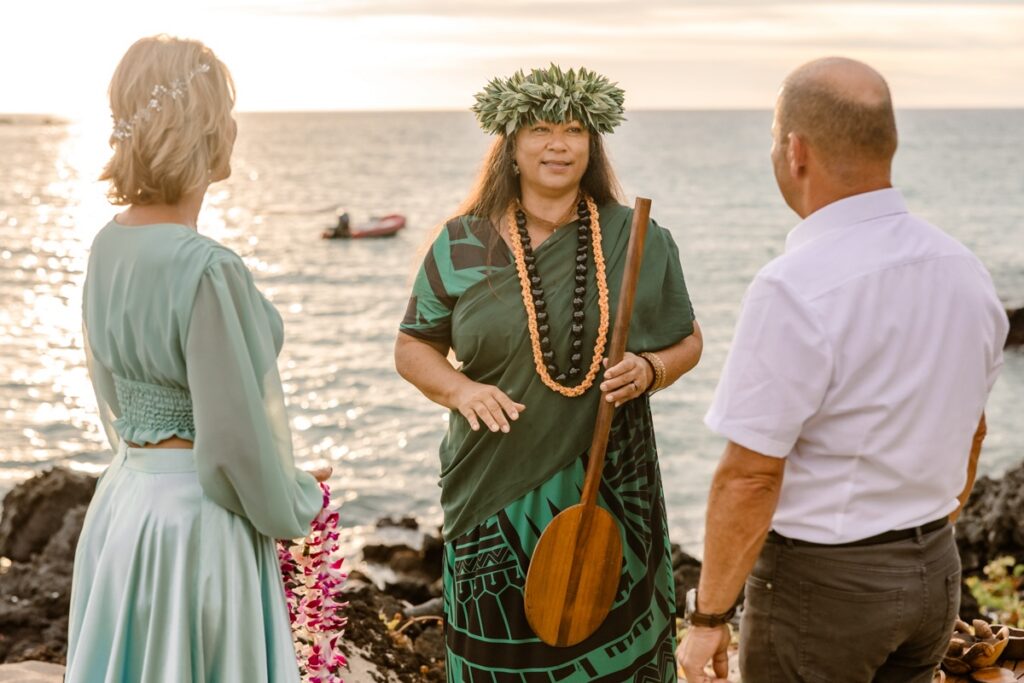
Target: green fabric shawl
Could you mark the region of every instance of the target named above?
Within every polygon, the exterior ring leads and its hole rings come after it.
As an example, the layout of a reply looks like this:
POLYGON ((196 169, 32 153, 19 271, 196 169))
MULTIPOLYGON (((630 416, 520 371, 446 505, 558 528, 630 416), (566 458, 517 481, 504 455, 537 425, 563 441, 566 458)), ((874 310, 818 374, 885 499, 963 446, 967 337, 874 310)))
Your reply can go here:
MULTIPOLYGON (((452 315, 452 346, 466 376, 475 381, 496 386, 527 407, 507 433, 489 431, 485 426, 475 433, 458 410, 451 412, 448 432, 440 448, 442 501, 445 538, 450 540, 461 535, 548 479, 589 449, 599 403, 601 372, 591 389, 577 398, 566 398, 546 387, 536 373, 518 276, 513 263, 471 286, 458 300, 452 315)), ((627 349, 634 352, 657 350, 671 346, 693 332, 693 312, 686 289, 676 245, 668 231, 652 223, 648 231, 627 349)), ((538 270, 543 282, 556 363, 561 369, 568 366, 575 267, 576 223, 558 230, 535 250, 538 270)), ((610 308, 609 345, 626 258, 632 210, 614 203, 600 208, 602 242, 606 263, 610 308)), ((588 275, 582 368, 589 368, 597 333, 600 310, 592 258, 588 275)))

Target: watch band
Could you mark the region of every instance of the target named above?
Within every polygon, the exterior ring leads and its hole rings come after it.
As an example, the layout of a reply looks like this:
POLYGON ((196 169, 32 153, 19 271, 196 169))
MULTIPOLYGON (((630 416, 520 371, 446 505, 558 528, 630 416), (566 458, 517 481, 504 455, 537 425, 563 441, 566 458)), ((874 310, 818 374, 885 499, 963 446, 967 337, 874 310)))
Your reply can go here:
POLYGON ((732 619, 735 614, 736 610, 735 606, 723 613, 717 614, 708 614, 697 611, 697 588, 691 588, 686 594, 685 618, 691 625, 700 627, 713 628, 727 623, 732 619))

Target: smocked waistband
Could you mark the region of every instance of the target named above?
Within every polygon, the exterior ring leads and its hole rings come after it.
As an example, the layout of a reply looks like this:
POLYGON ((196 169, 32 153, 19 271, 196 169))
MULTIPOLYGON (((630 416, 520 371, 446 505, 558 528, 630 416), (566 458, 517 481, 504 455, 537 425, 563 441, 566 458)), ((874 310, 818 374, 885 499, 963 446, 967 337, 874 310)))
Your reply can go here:
POLYGON ((116 397, 120 407, 120 415, 113 425, 126 440, 136 443, 157 443, 173 435, 190 440, 196 439, 191 394, 187 389, 134 380, 114 375, 113 380, 116 397))
POLYGON ((179 448, 139 448, 129 447, 122 441, 119 451, 123 458, 124 467, 133 470, 157 474, 194 472, 196 468, 193 449, 179 448))

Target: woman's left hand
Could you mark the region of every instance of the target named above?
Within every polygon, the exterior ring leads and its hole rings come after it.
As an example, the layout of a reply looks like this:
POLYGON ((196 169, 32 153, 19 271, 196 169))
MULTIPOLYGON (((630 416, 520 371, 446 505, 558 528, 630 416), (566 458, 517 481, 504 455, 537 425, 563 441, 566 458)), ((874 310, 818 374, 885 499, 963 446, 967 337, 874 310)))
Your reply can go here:
POLYGON ((330 466, 325 466, 308 471, 318 482, 322 483, 328 480, 333 472, 333 468, 330 466))
POLYGON ((604 374, 604 379, 600 386, 606 400, 613 403, 617 407, 642 395, 650 386, 654 379, 654 373, 648 362, 641 357, 630 352, 625 352, 622 361, 611 368, 607 368, 608 358, 604 359, 604 364, 607 369, 604 374))

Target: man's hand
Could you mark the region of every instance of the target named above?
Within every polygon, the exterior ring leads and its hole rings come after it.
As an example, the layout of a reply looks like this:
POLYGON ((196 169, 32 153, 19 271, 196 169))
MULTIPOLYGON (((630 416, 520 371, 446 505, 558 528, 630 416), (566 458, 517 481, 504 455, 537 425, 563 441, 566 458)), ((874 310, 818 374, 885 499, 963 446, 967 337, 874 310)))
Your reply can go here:
POLYGON ((979 460, 984 439, 987 433, 986 417, 983 411, 972 441, 972 445, 968 460, 966 483, 958 498, 959 505, 949 516, 950 523, 955 523, 960 515, 970 496, 975 482, 977 466, 979 460))
POLYGON ((711 628, 691 626, 676 652, 677 663, 683 670, 687 683, 713 683, 717 681, 728 681, 728 649, 731 639, 731 635, 728 625, 724 625, 711 628), (705 673, 706 664, 713 663, 714 679, 705 673))
POLYGON ((676 661, 682 669, 688 683, 711 683, 729 680, 729 641, 733 639, 728 626, 724 625, 709 629, 701 626, 691 626, 687 631, 682 643, 676 649, 676 661), (704 672, 710 660, 715 671, 715 679, 704 672))

